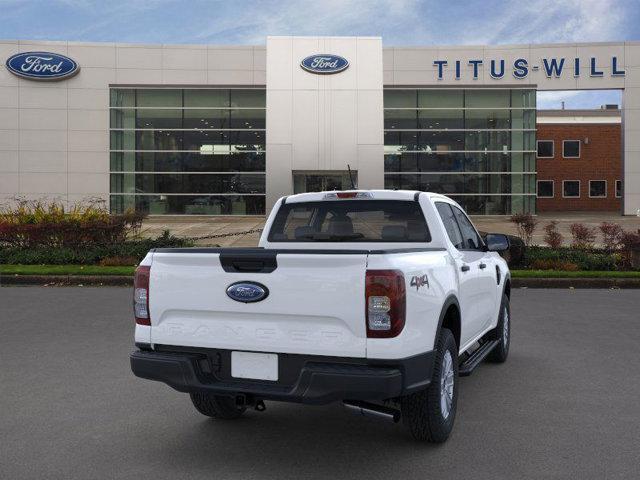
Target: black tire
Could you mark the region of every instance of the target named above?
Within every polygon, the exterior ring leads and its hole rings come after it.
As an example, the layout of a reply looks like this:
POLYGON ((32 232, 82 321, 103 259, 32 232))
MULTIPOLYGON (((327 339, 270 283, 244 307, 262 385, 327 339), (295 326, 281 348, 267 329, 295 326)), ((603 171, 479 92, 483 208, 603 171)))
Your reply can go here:
POLYGON ((454 337, 450 330, 442 328, 436 343, 436 355, 433 374, 430 385, 424 390, 401 398, 401 407, 403 422, 409 430, 415 440, 439 443, 446 441, 453 428, 456 413, 458 389, 458 351, 454 337), (445 415, 441 406, 442 373, 447 353, 451 362, 453 371, 453 382, 452 395, 449 412, 445 415))
POLYGON ((197 411, 206 416, 218 419, 230 420, 239 418, 245 411, 247 407, 237 407, 234 397, 221 396, 200 392, 190 393, 191 400, 197 411))
POLYGON ((490 362, 499 363, 505 362, 508 356, 511 336, 511 328, 510 301, 506 294, 503 293, 498 322, 495 331, 494 339, 499 340, 499 344, 491 351, 487 358, 490 362))

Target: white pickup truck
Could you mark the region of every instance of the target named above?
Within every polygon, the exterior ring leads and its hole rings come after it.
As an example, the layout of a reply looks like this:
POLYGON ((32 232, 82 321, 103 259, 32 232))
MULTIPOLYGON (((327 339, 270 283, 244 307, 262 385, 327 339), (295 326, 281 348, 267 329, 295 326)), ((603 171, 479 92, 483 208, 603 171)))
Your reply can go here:
POLYGON ((264 399, 319 404, 340 401, 360 414, 380 416, 405 423, 415 439, 442 443, 451 432, 456 414, 459 375, 468 375, 484 358, 503 363, 508 355, 510 335, 510 276, 507 264, 496 252, 509 248, 505 235, 487 234, 483 240, 459 205, 443 195, 414 191, 360 190, 300 194, 281 198, 270 213, 257 248, 187 248, 151 250, 136 271, 134 291, 135 341, 138 350, 131 354, 131 368, 138 377, 164 382, 178 391, 188 392, 197 411, 218 419, 236 419, 249 407, 264 411, 264 399))

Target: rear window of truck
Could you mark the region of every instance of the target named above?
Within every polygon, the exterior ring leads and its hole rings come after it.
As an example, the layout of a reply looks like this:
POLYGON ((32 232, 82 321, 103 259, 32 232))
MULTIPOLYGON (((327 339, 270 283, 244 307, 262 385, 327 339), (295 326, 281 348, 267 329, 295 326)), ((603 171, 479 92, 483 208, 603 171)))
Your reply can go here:
POLYGON ((279 208, 268 236, 269 242, 431 242, 431 237, 427 224, 419 204, 413 201, 363 200, 336 200, 285 204, 279 208))

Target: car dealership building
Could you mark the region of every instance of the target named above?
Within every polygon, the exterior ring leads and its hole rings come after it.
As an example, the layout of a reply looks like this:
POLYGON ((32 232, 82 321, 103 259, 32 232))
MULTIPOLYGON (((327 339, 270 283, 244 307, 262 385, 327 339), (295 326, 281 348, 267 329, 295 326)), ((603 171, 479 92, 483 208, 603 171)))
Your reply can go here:
POLYGON ((622 89, 620 198, 621 214, 635 214, 640 207, 640 42, 440 47, 383 47, 381 37, 267 37, 265 46, 155 45, 60 42, 0 41, 0 54, 7 64, 0 72, 0 203, 14 202, 16 197, 31 199, 55 198, 72 204, 95 196, 107 201, 113 213, 133 208, 153 214, 263 215, 281 195, 309 191, 351 188, 351 178, 359 188, 421 189, 446 193, 474 214, 506 214, 536 211, 536 90, 622 89))

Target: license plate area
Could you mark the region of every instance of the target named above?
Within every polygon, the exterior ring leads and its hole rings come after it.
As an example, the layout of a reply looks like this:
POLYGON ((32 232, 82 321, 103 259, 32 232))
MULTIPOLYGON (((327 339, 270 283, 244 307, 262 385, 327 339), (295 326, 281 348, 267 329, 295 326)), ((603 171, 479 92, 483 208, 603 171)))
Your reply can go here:
POLYGON ((278 381, 278 354, 272 354, 235 351, 231 351, 231 376, 237 378, 259 380, 278 381))

